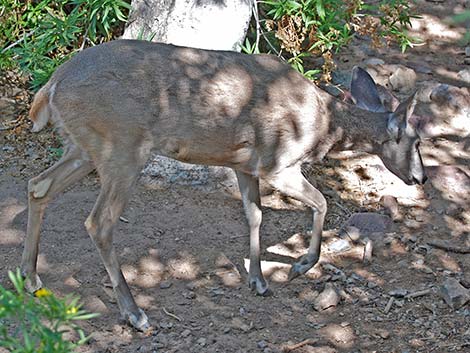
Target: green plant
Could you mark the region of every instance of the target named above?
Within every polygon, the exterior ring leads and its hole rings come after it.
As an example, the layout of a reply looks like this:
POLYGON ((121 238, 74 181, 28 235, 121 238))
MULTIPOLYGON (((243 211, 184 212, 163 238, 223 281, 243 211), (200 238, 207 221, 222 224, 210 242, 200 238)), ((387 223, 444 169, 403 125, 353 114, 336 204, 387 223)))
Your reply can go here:
POLYGON ((24 281, 18 269, 14 274, 11 270, 8 274, 15 291, 8 290, 0 285, 0 346, 11 352, 20 353, 69 353, 88 340, 81 328, 75 323, 79 320, 87 320, 98 315, 86 313, 78 302, 78 298, 67 297, 63 299, 59 299, 46 289, 41 289, 36 292, 35 297, 25 292, 24 281), (63 337, 66 333, 78 335, 78 340, 73 342, 63 337))
MULTIPOLYGON (((454 25, 463 24, 468 23, 470 20, 470 10, 467 10, 453 16, 452 17, 449 22, 454 25)), ((470 44, 470 27, 468 26, 467 25, 466 31, 462 38, 459 40, 460 44, 464 46, 470 44)))
MULTIPOLYGON (((370 1, 352 0, 267 0, 259 2, 261 19, 264 29, 255 31, 258 42, 260 37, 265 40, 267 50, 275 52, 292 64, 294 68, 309 78, 318 78, 320 73, 324 73, 321 78, 329 82, 331 72, 334 68, 333 55, 344 46, 349 44, 355 33, 370 36, 372 45, 376 46, 387 45, 396 42, 403 51, 413 45, 413 39, 407 35, 406 29, 410 24, 411 18, 416 17, 410 10, 409 1, 405 0, 370 1), (322 69, 308 70, 304 68, 310 57, 322 57, 324 63, 322 69)), ((252 41, 248 40, 242 48, 246 52, 252 52, 252 41)))
POLYGON ((127 12, 130 8, 129 3, 123 0, 62 0, 56 1, 48 0, 34 1, 0 0, 0 70, 17 65, 26 73, 31 75, 31 85, 35 90, 45 83, 57 66, 66 60, 77 51, 81 50, 86 46, 109 40, 122 23, 126 21, 127 12))

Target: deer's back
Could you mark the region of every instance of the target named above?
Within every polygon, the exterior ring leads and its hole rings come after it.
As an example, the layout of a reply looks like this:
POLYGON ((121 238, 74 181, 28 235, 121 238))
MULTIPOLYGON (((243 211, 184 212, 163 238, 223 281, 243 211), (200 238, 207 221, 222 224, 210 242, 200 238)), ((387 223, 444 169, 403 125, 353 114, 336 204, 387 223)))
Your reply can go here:
MULTIPOLYGON (((322 103, 318 96, 318 88, 271 55, 247 55, 231 52, 201 50, 147 42, 122 40, 100 45, 81 52, 58 69, 51 80, 55 85, 53 103, 59 112, 66 130, 80 140, 86 140, 86 135, 118 141, 123 139, 123 135, 134 144, 143 139, 150 141, 158 153, 187 162, 230 166, 249 172, 263 173, 299 158, 318 143, 315 133, 326 129, 322 121, 322 103)), ((83 143, 85 148, 93 148, 93 142, 83 143)))

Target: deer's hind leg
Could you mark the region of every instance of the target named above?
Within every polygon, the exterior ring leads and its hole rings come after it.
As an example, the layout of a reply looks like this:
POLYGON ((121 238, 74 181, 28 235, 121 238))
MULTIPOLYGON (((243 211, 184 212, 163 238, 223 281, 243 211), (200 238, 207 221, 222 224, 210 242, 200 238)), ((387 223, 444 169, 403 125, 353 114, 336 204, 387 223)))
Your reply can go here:
POLYGON ((146 314, 137 306, 121 270, 113 244, 113 229, 130 197, 135 183, 148 155, 137 155, 135 146, 122 146, 111 148, 112 152, 106 159, 96 162, 101 184, 100 193, 91 213, 84 224, 89 234, 98 250, 111 281, 122 316, 136 329, 144 331, 150 328, 146 314))
POLYGON ((42 284, 37 273, 37 263, 40 235, 40 228, 46 206, 52 198, 67 188, 87 175, 95 168, 83 151, 74 145, 69 145, 66 150, 62 158, 55 164, 48 169, 29 181, 28 186, 28 223, 21 264, 22 275, 26 277, 26 290, 33 292, 41 288, 42 284))

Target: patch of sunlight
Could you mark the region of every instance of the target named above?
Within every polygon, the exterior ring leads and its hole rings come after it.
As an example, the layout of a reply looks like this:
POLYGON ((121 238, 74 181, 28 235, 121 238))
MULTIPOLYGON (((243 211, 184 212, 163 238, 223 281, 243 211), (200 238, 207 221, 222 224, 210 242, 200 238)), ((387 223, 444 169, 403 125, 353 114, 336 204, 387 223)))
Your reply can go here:
POLYGON ((444 23, 443 19, 427 14, 420 14, 421 18, 417 19, 411 19, 411 28, 410 33, 414 33, 419 34, 420 37, 424 36, 425 38, 434 39, 440 39, 444 40, 455 41, 460 40, 463 36, 466 31, 462 28, 452 28, 449 24, 444 23))
POLYGON ((335 172, 344 180, 343 184, 345 189, 341 196, 346 199, 350 199, 363 205, 378 202, 385 195, 393 195, 398 199, 399 203, 408 206, 420 206, 425 207, 427 202, 424 197, 422 187, 414 185, 407 185, 400 179, 391 172, 386 169, 379 157, 372 155, 362 155, 358 158, 349 152, 343 152, 341 166, 335 168, 335 172), (368 171, 368 177, 366 181, 362 175, 356 172, 359 165, 368 171), (367 192, 373 190, 373 195, 367 192), (355 190, 357 192, 350 192, 355 190))
POLYGON ((139 276, 138 271, 134 266, 127 264, 125 264, 120 267, 125 278, 126 282, 131 283, 133 284, 134 282, 138 277, 139 276))
POLYGON ((7 229, 0 230, 0 244, 3 245, 18 245, 22 244, 24 237, 24 233, 25 232, 16 230, 5 228, 7 229))
POLYGON ((398 255, 402 255, 408 253, 404 244, 398 241, 395 240, 390 243, 390 245, 389 254, 398 255))
POLYGON ((308 249, 307 245, 302 234, 298 233, 292 236, 285 241, 281 243, 276 244, 267 248, 268 252, 279 255, 294 258, 296 258, 306 253, 308 249))
POLYGON ((142 287, 148 288, 155 287, 158 283, 162 281, 165 268, 163 264, 152 257, 145 257, 140 260, 139 265, 139 275, 137 279, 136 277, 135 283, 142 287))
POLYGON ((99 313, 105 313, 109 312, 109 310, 105 303, 97 296, 96 295, 92 295, 92 296, 86 298, 85 302, 84 307, 88 312, 99 313))
POLYGON ((19 214, 25 211, 26 207, 23 205, 18 204, 16 199, 10 199, 10 198, 3 201, 4 206, 0 209, 0 244, 6 245, 10 244, 13 245, 17 245, 22 243, 24 236, 24 231, 15 229, 12 228, 13 221, 19 214))
MULTIPOLYGON (((470 128, 468 122, 470 115, 470 108, 465 106, 458 110, 449 112, 443 109, 442 105, 438 104, 432 104, 430 107, 433 115, 440 118, 435 124, 431 124, 428 129, 427 136, 432 137, 436 137, 449 135, 453 135, 461 137, 466 137, 470 132, 470 128), (444 123, 440 123, 442 119, 444 123), (445 116, 442 115, 445 111, 445 116)), ((435 71, 440 75, 454 80, 458 78, 455 72, 439 66, 435 71)))
POLYGON ((220 268, 215 271, 216 276, 218 276, 221 280, 225 286, 232 287, 239 287, 242 283, 242 279, 238 271, 223 269, 224 268, 220 268))
POLYGON ((461 218, 459 214, 456 218, 445 214, 444 219, 446 222, 447 226, 451 231, 451 236, 459 236, 463 234, 464 233, 470 232, 470 225, 467 218, 461 218))
POLYGON ((322 336, 336 347, 339 347, 344 349, 353 347, 356 337, 353 331, 352 327, 349 326, 343 327, 337 324, 330 324, 318 330, 321 336, 322 336))
POLYGON ((39 254, 38 256, 37 267, 37 271, 40 273, 44 273, 49 272, 49 271, 51 268, 50 264, 49 264, 45 255, 43 254, 39 254))
POLYGON ((215 263, 217 267, 215 274, 217 276, 221 279, 224 285, 230 287, 239 287, 242 282, 242 278, 237 268, 233 263, 226 255, 222 253, 217 258, 215 263))
POLYGON ((442 254, 437 256, 443 267, 444 268, 450 271, 455 272, 462 272, 462 269, 458 262, 453 258, 451 257, 446 253, 442 253, 442 254))
POLYGON ((68 286, 76 289, 80 287, 81 285, 79 281, 72 276, 68 276, 64 281, 64 284, 68 286))
MULTIPOLYGON (((276 282, 287 282, 288 278, 288 274, 291 267, 291 265, 286 263, 270 261, 261 261, 261 269, 264 276, 276 282)), ((245 258, 244 261, 244 265, 247 272, 249 271, 250 260, 245 258)))
POLYGON ((135 296, 135 300, 138 306, 145 309, 150 308, 155 302, 155 297, 147 295, 139 294, 135 296))
POLYGON ((196 262, 192 257, 188 256, 184 256, 183 258, 177 259, 172 259, 168 262, 167 269, 173 278, 192 280, 195 279, 200 271, 200 267, 196 263, 196 262))
POLYGON ((356 273, 356 274, 364 278, 368 281, 376 284, 380 286, 384 285, 384 280, 380 277, 364 268, 358 268, 353 271, 356 273))

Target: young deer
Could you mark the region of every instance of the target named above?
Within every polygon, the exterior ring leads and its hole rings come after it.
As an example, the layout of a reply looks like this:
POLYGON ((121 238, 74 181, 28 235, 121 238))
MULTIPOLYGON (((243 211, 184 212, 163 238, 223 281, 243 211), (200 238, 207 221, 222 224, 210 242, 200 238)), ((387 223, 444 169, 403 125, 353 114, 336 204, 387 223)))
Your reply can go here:
POLYGON ((152 152, 189 163, 224 166, 235 169, 249 227, 250 241, 249 286, 261 295, 266 293, 268 286, 261 272, 259 230, 262 217, 258 179, 263 179, 281 192, 304 203, 313 211, 313 226, 308 253, 293 264, 289 277, 294 278, 312 268, 319 259, 322 231, 327 205, 324 196, 302 176, 300 165, 306 159, 319 162, 331 150, 359 150, 379 155, 388 169, 408 184, 425 183, 425 175, 418 147, 417 118, 411 116, 417 100, 413 96, 400 105, 395 112, 387 112, 380 100, 374 82, 364 70, 357 68, 353 70, 352 93, 356 106, 336 100, 277 58, 269 55, 246 55, 234 52, 210 51, 139 41, 119 40, 84 50, 57 69, 51 79, 36 95, 30 111, 34 131, 39 131, 50 121, 61 129, 66 143, 64 156, 53 166, 31 180, 28 185, 29 208, 27 233, 22 261, 22 271, 31 292, 42 287, 36 269, 41 222, 46 205, 57 194, 96 169, 100 177, 101 191, 92 211, 84 225, 97 247, 113 285, 121 313, 135 329, 144 330, 149 327, 146 315, 136 304, 121 271, 112 242, 112 230, 132 192, 132 187, 152 152))

